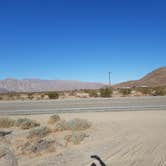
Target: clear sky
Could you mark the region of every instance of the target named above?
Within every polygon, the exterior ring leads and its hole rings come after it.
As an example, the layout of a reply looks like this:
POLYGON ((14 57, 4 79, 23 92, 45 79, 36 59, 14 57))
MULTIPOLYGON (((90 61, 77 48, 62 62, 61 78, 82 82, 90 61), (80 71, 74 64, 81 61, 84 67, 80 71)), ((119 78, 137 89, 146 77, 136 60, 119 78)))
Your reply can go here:
POLYGON ((0 80, 8 77, 21 78, 61 79, 66 80, 96 81, 103 82, 107 82, 107 73, 111 70, 112 81, 115 83, 126 80, 137 79, 152 70, 161 66, 166 66, 166 0, 0 0, 0 80))

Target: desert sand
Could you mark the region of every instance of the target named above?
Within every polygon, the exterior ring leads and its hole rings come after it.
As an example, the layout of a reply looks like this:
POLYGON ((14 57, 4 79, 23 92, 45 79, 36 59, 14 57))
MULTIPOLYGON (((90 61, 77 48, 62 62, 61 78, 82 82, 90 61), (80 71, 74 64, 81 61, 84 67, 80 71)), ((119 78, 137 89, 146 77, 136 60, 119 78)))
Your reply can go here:
MULTIPOLYGON (((70 145, 66 147, 61 149, 57 149, 56 152, 40 155, 42 156, 17 156, 18 160, 19 166, 89 166, 92 162, 90 156, 95 154, 100 156, 106 164, 108 166, 162 166, 166 165, 166 111, 139 111, 137 112, 113 112, 91 113, 80 113, 60 114, 60 118, 67 120, 75 118, 81 118, 86 119, 92 122, 92 127, 86 131, 89 136, 79 145, 70 145)), ((29 118, 34 119, 45 125, 47 120, 50 115, 35 115, 31 116, 25 116, 29 118)))

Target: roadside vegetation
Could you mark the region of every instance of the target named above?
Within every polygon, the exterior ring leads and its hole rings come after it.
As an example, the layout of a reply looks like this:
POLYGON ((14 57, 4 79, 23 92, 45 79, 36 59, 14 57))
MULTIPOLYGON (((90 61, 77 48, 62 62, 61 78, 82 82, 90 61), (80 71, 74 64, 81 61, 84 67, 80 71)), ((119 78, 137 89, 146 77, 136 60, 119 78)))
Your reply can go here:
POLYGON ((103 87, 105 88, 101 88, 100 91, 100 97, 112 97, 113 91, 114 90, 110 87, 103 87))
POLYGON ((154 89, 153 87, 153 92, 154 90, 153 95, 158 96, 165 96, 166 94, 166 86, 165 88, 161 87, 155 87, 154 89))
POLYGON ((131 94, 132 90, 133 89, 127 88, 123 88, 118 91, 124 96, 127 96, 131 94))
POLYGON ((137 92, 140 92, 144 95, 152 95, 153 89, 154 88, 146 87, 138 87, 136 88, 135 88, 137 92))
POLYGON ((70 98, 94 98, 101 97, 105 98, 123 96, 165 96, 166 94, 166 86, 158 87, 148 87, 144 86, 140 87, 131 87, 133 88, 128 87, 116 88, 107 86, 100 89, 87 89, 75 90, 65 91, 43 92, 23 93, 8 93, 0 94, 0 99, 1 101, 6 100, 6 101, 11 100, 52 100, 70 98))
POLYGON ((49 93, 45 93, 48 95, 49 99, 58 99, 59 98, 59 94, 56 92, 47 92, 49 93))

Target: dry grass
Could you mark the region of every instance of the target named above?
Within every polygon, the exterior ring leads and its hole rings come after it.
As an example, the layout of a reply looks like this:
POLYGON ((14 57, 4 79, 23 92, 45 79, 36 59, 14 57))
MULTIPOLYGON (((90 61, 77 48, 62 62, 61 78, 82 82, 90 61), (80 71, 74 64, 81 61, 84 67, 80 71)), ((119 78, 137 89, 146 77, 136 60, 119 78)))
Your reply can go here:
POLYGON ((3 163, 4 162, 0 163, 0 164, 4 165, 5 166, 5 165, 12 166, 18 166, 18 162, 16 157, 13 151, 11 151, 8 145, 0 144, 0 159, 3 158, 5 158, 6 161, 3 163))
POLYGON ((67 122, 65 120, 61 120, 57 122, 55 126, 53 131, 56 132, 67 130, 67 122))
POLYGON ((9 128, 14 126, 15 122, 15 120, 8 118, 0 118, 0 128, 9 128))
POLYGON ((37 128, 31 129, 29 132, 29 134, 27 138, 30 139, 39 139, 44 137, 48 135, 51 131, 48 127, 39 127, 37 128))
POLYGON ((70 130, 74 131, 85 130, 91 127, 91 123, 89 121, 82 119, 77 118, 69 121, 62 120, 56 123, 56 125, 54 129, 55 132, 59 131, 70 130))
POLYGON ((24 144, 20 145, 19 149, 20 149, 21 154, 27 155, 32 154, 37 154, 41 153, 40 154, 44 152, 51 152, 55 151, 55 141, 50 139, 40 139, 34 142, 30 141, 25 142, 24 144))
POLYGON ((54 115, 50 116, 50 117, 48 121, 48 124, 54 124, 58 122, 59 120, 60 122, 60 116, 58 115, 54 115))
POLYGON ((72 134, 70 135, 66 135, 64 138, 66 142, 66 147, 67 145, 67 144, 71 142, 72 143, 75 145, 77 145, 81 143, 87 136, 88 138, 88 135, 82 132, 72 132, 72 134))
POLYGON ((85 130, 91 127, 91 123, 88 121, 84 119, 81 119, 77 118, 72 120, 71 120, 66 123, 68 131, 69 130, 85 130))
POLYGON ((16 119, 15 126, 22 128, 20 129, 28 129, 33 128, 39 126, 40 126, 40 124, 33 120, 26 118, 21 118, 17 120, 16 119))

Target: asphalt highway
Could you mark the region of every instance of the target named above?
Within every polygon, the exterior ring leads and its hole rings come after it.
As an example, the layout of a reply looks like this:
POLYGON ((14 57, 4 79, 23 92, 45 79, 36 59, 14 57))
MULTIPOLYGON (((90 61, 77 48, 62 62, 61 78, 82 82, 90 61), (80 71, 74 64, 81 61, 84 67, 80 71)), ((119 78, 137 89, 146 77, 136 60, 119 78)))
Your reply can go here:
POLYGON ((64 99, 54 100, 32 101, 1 101, 0 104, 0 116, 7 115, 21 115, 42 114, 63 113, 85 112, 112 111, 149 111, 153 110, 157 111, 161 110, 166 111, 166 97, 152 96, 154 97, 127 97, 111 98, 107 98, 85 99, 64 99))

